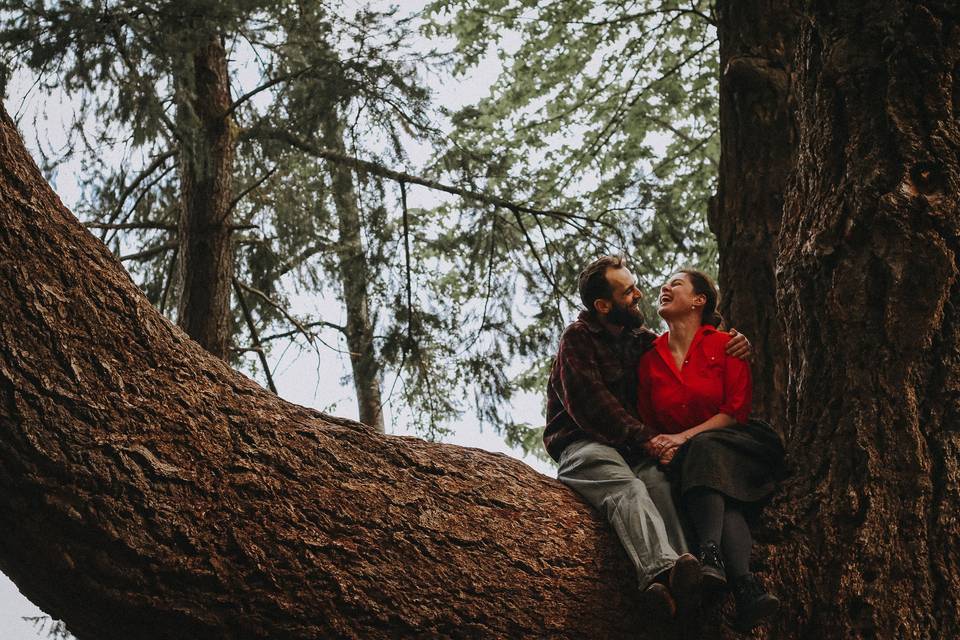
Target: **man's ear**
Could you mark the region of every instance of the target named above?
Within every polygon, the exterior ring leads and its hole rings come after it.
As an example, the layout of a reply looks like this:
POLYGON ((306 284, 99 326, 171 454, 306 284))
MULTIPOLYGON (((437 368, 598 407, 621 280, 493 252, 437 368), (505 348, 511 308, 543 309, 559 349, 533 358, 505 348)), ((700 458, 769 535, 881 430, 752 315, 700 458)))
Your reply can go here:
POLYGON ((605 315, 609 313, 612 308, 612 303, 610 300, 599 298, 594 301, 594 308, 599 314, 605 315))

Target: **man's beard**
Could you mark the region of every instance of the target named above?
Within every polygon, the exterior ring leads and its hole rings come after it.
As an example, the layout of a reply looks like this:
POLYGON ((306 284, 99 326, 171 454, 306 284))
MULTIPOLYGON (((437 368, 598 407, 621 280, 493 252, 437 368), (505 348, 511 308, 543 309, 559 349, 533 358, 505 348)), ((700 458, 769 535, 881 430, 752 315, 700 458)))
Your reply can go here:
POLYGON ((637 304, 632 307, 622 306, 614 302, 613 307, 607 315, 607 321, 612 324, 624 327, 626 329, 640 328, 644 323, 644 317, 637 304))

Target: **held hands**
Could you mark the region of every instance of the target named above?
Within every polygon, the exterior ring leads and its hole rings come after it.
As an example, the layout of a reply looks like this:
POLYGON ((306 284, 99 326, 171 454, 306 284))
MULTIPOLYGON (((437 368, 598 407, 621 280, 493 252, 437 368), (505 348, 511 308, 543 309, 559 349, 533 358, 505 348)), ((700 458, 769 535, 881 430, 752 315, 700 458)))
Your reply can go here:
POLYGON ((660 434, 651 438, 644 443, 644 447, 648 454, 659 459, 660 465, 666 465, 670 463, 681 445, 686 442, 686 438, 681 434, 660 434))
POLYGON ((727 355, 738 358, 749 362, 752 358, 752 347, 749 341, 744 335, 739 333, 736 329, 731 328, 729 332, 731 339, 727 344, 725 351, 727 355))

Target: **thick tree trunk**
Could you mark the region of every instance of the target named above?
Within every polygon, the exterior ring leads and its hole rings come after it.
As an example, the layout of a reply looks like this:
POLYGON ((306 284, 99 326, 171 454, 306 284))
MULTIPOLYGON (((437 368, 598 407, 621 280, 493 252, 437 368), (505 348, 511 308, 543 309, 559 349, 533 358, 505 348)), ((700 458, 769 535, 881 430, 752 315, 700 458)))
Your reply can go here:
POLYGON ((27 155, 8 115, 0 113, 0 378, 0 567, 31 600, 66 623, 81 639, 488 637, 664 637, 636 605, 636 584, 618 543, 590 509, 562 485, 503 455, 375 433, 373 429, 287 403, 230 369, 165 320, 136 288, 115 258, 64 209, 27 155))
MULTIPOLYGON (((385 432, 380 383, 381 371, 373 341, 375 323, 371 317, 368 287, 371 278, 363 243, 361 222, 351 167, 338 163, 328 163, 332 186, 332 194, 337 213, 339 235, 337 247, 341 283, 346 314, 345 332, 349 351, 355 390, 357 397, 360 422, 375 427, 380 432, 385 432)), ((323 132, 325 148, 346 155, 342 122, 333 105, 324 123, 323 132)))
POLYGON ((796 145, 793 60, 800 22, 795 0, 719 0, 718 7, 720 50, 720 109, 721 155, 718 193, 711 206, 710 225, 721 247, 719 277, 723 301, 721 312, 750 338, 755 350, 755 369, 762 374, 755 376, 754 411, 782 428, 786 393, 786 361, 782 326, 776 314, 775 284, 776 244, 788 178, 795 164, 796 145))
POLYGON ((799 130, 797 170, 786 199, 779 241, 778 298, 789 353, 788 444, 795 474, 771 520, 778 542, 766 554, 770 577, 789 601, 772 637, 807 638, 960 638, 960 401, 960 256, 960 7, 952 0, 917 2, 888 0, 881 2, 814 3, 800 39, 798 72, 799 130))
POLYGON ((212 354, 226 359, 231 337, 231 318, 230 309, 233 260, 230 233, 233 164, 237 133, 231 117, 225 115, 231 103, 226 54, 219 35, 213 35, 205 44, 190 54, 189 71, 178 82, 177 124, 180 148, 181 207, 179 221, 179 259, 178 272, 179 290, 178 323, 189 335, 212 354))

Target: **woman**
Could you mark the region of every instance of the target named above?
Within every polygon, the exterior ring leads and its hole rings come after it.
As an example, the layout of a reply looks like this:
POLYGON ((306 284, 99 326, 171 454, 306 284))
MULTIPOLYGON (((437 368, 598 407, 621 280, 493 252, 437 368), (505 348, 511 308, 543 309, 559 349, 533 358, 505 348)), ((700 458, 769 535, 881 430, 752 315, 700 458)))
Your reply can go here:
POLYGON ((719 588, 729 579, 737 605, 736 628, 747 631, 777 611, 779 603, 748 569, 752 540, 745 512, 758 505, 773 489, 774 475, 782 468, 783 452, 779 437, 766 423, 749 420, 752 388, 748 363, 723 353, 731 335, 716 330, 722 319, 716 311, 719 300, 717 288, 706 274, 687 268, 671 276, 660 290, 658 313, 668 323, 669 331, 655 340, 654 345, 639 362, 638 410, 643 421, 659 434, 647 442, 648 452, 677 475, 681 502, 698 536, 704 584, 719 588))

